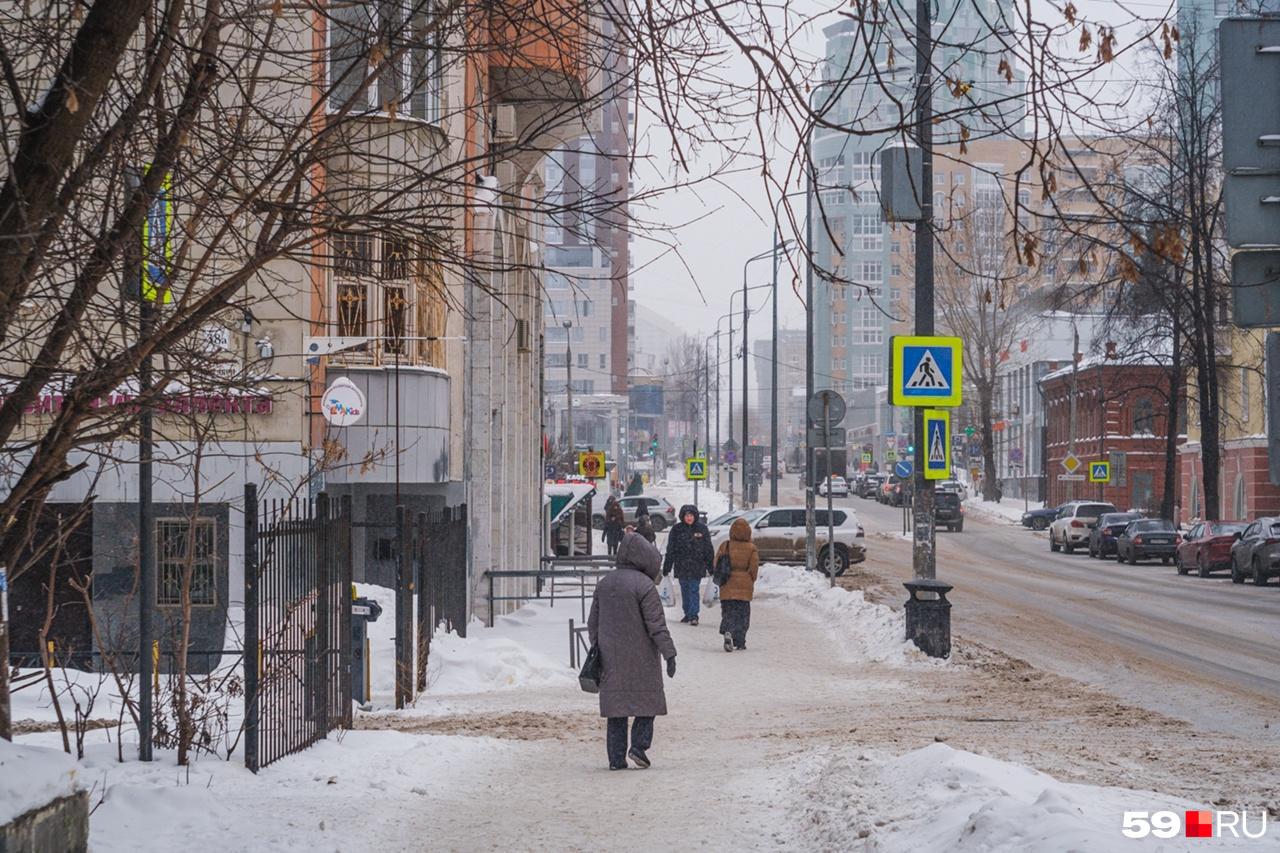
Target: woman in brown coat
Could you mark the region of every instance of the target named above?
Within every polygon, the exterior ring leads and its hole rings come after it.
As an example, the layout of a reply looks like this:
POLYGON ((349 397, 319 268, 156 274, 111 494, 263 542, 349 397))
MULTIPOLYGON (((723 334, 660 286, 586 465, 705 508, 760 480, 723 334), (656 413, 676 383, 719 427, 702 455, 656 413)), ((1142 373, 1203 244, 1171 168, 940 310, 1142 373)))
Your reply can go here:
POLYGON ((750 620, 750 605, 759 568, 759 557, 757 548, 751 541, 751 526, 744 518, 738 518, 731 526, 729 539, 721 545, 716 554, 716 565, 726 553, 732 563, 729 578, 720 589, 720 598, 722 613, 720 632, 724 637, 724 648, 727 653, 735 649, 746 650, 745 642, 750 620))

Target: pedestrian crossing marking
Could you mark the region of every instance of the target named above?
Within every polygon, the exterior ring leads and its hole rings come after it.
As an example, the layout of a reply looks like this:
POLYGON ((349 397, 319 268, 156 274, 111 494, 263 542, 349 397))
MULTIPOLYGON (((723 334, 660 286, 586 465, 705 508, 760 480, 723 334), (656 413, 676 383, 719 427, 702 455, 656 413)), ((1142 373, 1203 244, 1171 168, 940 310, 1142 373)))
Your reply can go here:
POLYGON ((686 480, 703 480, 707 479, 706 464, 706 459, 703 457, 686 458, 686 480))
POLYGON ((1108 483, 1110 480, 1110 463, 1106 461, 1099 461, 1089 463, 1089 481, 1096 483, 1108 483))
POLYGON ((949 476, 951 467, 950 446, 950 413, 945 410, 931 410, 924 410, 923 417, 925 430, 926 452, 924 471, 926 479, 934 480, 945 479, 949 476))
POLYGON ((935 428, 932 435, 929 453, 929 464, 933 466, 945 464, 945 451, 943 446, 942 435, 943 430, 940 428, 935 428))
POLYGON ((906 385, 907 389, 927 389, 950 390, 950 385, 937 366, 937 362, 932 352, 926 349, 906 385))

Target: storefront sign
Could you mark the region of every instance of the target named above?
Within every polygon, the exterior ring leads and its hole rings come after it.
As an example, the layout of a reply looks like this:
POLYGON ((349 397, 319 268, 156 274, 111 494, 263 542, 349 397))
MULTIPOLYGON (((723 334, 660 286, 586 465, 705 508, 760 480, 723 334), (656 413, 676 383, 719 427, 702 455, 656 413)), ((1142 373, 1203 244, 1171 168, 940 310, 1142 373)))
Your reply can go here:
MULTIPOLYGON (((164 396, 156 399, 152 411, 156 413, 191 414, 238 414, 264 415, 272 413, 273 399, 270 395, 246 394, 185 394, 164 396)), ((62 394, 44 394, 24 409, 24 414, 33 416, 58 414, 61 410, 65 399, 62 394)), ((134 406, 135 395, 122 393, 108 395, 94 400, 89 406, 94 409, 104 409, 125 406, 134 406)))
POLYGON ((339 377, 333 381, 324 393, 321 403, 321 412, 326 421, 333 426, 343 427, 354 425, 362 419, 366 406, 365 398, 362 391, 350 380, 344 377, 339 377))

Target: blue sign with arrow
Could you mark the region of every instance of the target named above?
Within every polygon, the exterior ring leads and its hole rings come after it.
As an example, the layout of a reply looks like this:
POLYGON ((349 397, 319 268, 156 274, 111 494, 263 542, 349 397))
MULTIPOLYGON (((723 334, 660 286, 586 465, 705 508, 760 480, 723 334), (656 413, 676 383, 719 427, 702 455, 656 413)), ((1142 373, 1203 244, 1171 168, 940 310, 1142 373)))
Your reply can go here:
POLYGON ((897 462, 894 469, 897 476, 904 479, 910 477, 913 471, 913 462, 909 460, 902 460, 897 462))

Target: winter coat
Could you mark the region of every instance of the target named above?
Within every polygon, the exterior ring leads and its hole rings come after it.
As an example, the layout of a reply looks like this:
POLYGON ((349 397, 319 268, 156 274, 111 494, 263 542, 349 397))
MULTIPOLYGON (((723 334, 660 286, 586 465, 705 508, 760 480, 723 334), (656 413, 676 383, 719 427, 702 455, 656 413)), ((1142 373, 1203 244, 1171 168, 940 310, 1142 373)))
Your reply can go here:
POLYGON ((722 543, 716 554, 716 563, 720 561, 721 556, 727 553, 730 559, 732 570, 728 581, 720 587, 720 597, 722 601, 751 601, 753 597, 754 585, 758 575, 759 557, 757 548, 751 541, 751 526, 744 518, 737 518, 730 527, 730 539, 722 543))
POLYGON ((681 508, 678 516, 679 520, 670 530, 663 569, 663 575, 673 571, 677 578, 699 579, 712 574, 714 552, 709 531, 706 525, 697 520, 697 508, 692 505, 686 505, 681 508), (693 513, 696 521, 691 525, 684 523, 684 516, 689 513, 693 513))
POLYGON ((605 508, 605 522, 603 528, 603 540, 608 542, 611 547, 616 546, 623 536, 625 517, 619 503, 611 497, 605 508))
POLYGON ((625 496, 636 496, 643 493, 643 481, 640 473, 635 473, 632 478, 625 492, 625 496))
POLYGON ((649 516, 647 514, 637 517, 635 532, 652 544, 656 544, 656 534, 649 516))
POLYGON ((628 533, 618 549, 616 569, 600 579, 596 587, 588 621, 590 643, 599 645, 602 668, 599 697, 601 717, 627 717, 666 715, 667 709, 663 684, 663 660, 676 657, 676 649, 665 621, 664 611, 655 583, 659 575, 660 555, 655 547, 636 534, 628 533))

